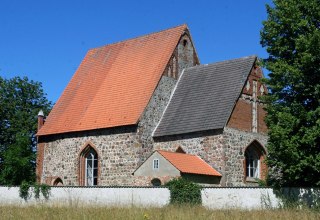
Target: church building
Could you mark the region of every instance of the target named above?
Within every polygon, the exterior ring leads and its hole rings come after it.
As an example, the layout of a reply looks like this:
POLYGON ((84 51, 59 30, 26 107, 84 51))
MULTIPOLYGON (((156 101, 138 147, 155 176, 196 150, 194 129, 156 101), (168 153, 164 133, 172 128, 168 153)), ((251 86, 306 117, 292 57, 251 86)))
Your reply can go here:
POLYGON ((183 177, 204 185, 221 186, 239 186, 256 185, 259 179, 265 179, 267 169, 264 159, 266 158, 267 128, 264 121, 265 113, 260 97, 267 93, 267 88, 259 81, 263 76, 255 55, 236 59, 201 65, 189 30, 185 24, 173 28, 89 50, 59 99, 47 117, 40 112, 38 116, 37 182, 53 185, 84 186, 140 186, 161 185, 173 178, 183 177))

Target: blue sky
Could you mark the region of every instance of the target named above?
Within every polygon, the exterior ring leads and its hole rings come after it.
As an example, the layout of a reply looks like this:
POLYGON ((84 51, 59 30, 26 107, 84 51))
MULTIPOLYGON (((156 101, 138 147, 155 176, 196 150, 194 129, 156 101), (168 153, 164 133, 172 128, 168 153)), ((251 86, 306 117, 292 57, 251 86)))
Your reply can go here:
POLYGON ((271 0, 225 0, 221 1, 213 0, 163 0, 159 1, 145 0, 126 1, 90 0, 57 0, 53 1, 45 0, 40 1, 36 0, 25 1, 21 0, 0 0, 0 76, 7 78, 18 76, 26 76, 30 79, 42 82, 44 90, 49 100, 56 102, 89 49, 176 26, 185 23, 189 26, 193 40, 201 62, 203 64, 255 54, 262 58, 268 57, 266 51, 260 44, 260 31, 262 27, 262 21, 267 19, 265 4, 271 4, 271 0))

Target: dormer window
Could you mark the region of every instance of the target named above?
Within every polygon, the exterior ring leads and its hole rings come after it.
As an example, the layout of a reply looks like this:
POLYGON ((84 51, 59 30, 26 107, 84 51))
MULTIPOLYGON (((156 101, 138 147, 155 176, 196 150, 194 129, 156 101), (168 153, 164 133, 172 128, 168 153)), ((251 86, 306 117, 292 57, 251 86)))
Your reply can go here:
POLYGON ((153 170, 158 170, 159 168, 159 159, 154 159, 153 162, 153 170))

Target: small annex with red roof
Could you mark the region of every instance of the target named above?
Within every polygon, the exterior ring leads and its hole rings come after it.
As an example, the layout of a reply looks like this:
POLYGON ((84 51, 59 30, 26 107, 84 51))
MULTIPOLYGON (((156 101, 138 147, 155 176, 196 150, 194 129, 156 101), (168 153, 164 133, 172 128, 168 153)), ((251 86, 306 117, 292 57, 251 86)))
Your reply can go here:
POLYGON ((186 177, 196 182, 220 186, 240 186, 257 184, 257 179, 265 178, 266 168, 264 161, 267 152, 264 147, 267 141, 263 104, 259 98, 267 92, 267 88, 259 80, 264 76, 257 64, 257 56, 250 56, 201 66, 188 26, 184 24, 176 27, 96 48, 90 49, 47 118, 40 112, 38 116, 37 175, 37 182, 53 185, 88 186, 128 185, 157 185, 179 176, 186 177), (152 158, 159 157, 158 165, 152 158), (157 165, 158 171, 152 168, 157 165))
POLYGON ((133 175, 147 178, 154 182, 156 178, 162 184, 167 180, 172 178, 181 177, 187 178, 192 181, 201 184, 219 184, 222 175, 211 166, 203 160, 198 156, 184 153, 185 152, 172 152, 161 150, 156 150, 151 154, 149 158, 134 171, 133 175))

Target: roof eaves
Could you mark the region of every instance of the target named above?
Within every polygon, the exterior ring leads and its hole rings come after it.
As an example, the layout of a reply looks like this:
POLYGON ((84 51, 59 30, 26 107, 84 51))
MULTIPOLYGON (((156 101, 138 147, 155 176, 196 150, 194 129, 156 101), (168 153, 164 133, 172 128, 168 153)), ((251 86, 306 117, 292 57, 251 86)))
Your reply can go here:
POLYGON ((187 155, 194 156, 195 156, 201 160, 208 166, 219 174, 220 175, 214 175, 208 174, 198 173, 184 172, 182 171, 177 167, 169 160, 167 159, 165 155, 161 154, 161 152, 175 153, 176 152, 172 152, 160 150, 156 150, 157 152, 163 156, 163 158, 164 158, 173 165, 176 169, 180 171, 180 173, 185 173, 194 174, 203 175, 218 176, 222 176, 219 172, 212 167, 201 158, 199 156, 187 154, 187 155))
POLYGON ((223 176, 219 173, 220 175, 211 174, 207 173, 200 173, 192 172, 194 173, 188 172, 184 172, 180 171, 181 173, 188 174, 202 175, 207 176, 214 176, 219 177, 223 176))
POLYGON ((219 172, 207 163, 200 157, 198 155, 197 157, 204 162, 207 166, 215 171, 221 176, 223 176, 219 173, 221 172, 219 172))

